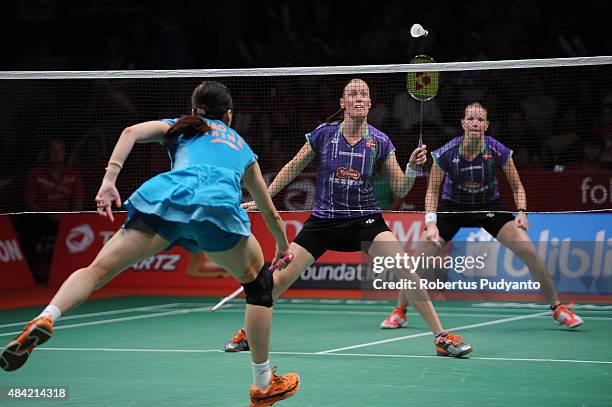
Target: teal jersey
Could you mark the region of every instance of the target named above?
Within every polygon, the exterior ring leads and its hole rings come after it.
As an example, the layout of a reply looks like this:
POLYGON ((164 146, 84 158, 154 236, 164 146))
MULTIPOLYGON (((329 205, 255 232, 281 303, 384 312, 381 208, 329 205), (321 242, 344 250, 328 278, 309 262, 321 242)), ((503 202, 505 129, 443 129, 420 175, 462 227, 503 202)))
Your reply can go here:
MULTIPOLYGON (((204 134, 187 139, 182 134, 171 143, 163 143, 169 153, 172 164, 172 170, 180 170, 192 166, 203 164, 233 170, 241 177, 246 169, 257 160, 257 157, 242 137, 234 130, 221 121, 205 119, 211 130, 204 134)), ((162 120, 172 126, 178 119, 165 119, 162 120)))
MULTIPOLYGON (((163 144, 168 151, 171 161, 171 170, 157 175, 142 184, 124 204, 130 213, 137 211, 158 216, 166 221, 186 224, 205 221, 212 222, 224 231, 245 236, 250 236, 250 224, 247 214, 240 206, 242 198, 241 179, 246 169, 256 161, 257 157, 242 137, 235 131, 220 121, 206 119, 211 130, 187 139, 181 134, 172 142, 163 144)), ((173 125, 177 119, 163 119, 166 123, 173 125)))

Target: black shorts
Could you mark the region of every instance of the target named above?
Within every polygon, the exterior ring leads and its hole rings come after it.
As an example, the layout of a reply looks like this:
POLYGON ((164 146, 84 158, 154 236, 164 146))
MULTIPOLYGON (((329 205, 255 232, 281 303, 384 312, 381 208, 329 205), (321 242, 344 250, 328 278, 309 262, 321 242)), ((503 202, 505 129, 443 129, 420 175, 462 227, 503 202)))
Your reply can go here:
POLYGON ((299 245, 305 249, 313 256, 316 261, 325 251, 330 250, 341 252, 354 252, 362 250, 362 243, 364 243, 364 249, 367 251, 372 242, 380 232, 390 231, 381 214, 374 214, 369 216, 354 218, 326 219, 318 218, 311 216, 306 220, 303 227, 296 237, 293 242, 299 245))
POLYGON ((452 213, 450 214, 438 213, 437 218, 437 225, 440 236, 446 242, 450 241, 461 227, 482 227, 495 238, 500 230, 506 223, 515 219, 514 215, 508 212, 501 202, 497 201, 476 206, 472 205, 464 205, 446 201, 441 201, 438 207, 438 212, 450 211, 455 212, 484 211, 488 212, 474 213, 452 213))

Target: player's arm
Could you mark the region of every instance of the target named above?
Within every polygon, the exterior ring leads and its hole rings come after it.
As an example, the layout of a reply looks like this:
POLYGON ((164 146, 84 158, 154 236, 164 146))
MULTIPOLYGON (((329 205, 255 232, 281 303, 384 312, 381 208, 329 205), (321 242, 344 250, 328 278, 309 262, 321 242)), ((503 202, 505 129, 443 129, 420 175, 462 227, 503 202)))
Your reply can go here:
POLYGON ((515 165, 512 158, 509 158, 503 166, 503 170, 511 188, 513 192, 514 200, 517 209, 526 209, 527 205, 527 200, 525 190, 515 165))
POLYGON ((390 153, 383 165, 383 175, 386 176, 395 195, 402 197, 406 196, 413 186, 416 178, 416 170, 417 166, 425 164, 427 151, 425 145, 414 150, 407 165, 405 172, 401 170, 395 154, 394 152, 390 153))
POLYGON ((518 213, 518 215, 515 220, 516 226, 526 230, 529 226, 526 216, 527 202, 526 193, 515 165, 511 156, 502 167, 505 175, 513 192, 513 197, 518 213))
POLYGON ((425 199, 425 208, 426 214, 425 219, 425 223, 427 231, 427 239, 435 243, 440 241, 439 233, 437 227, 437 217, 436 213, 437 209, 440 187, 445 176, 445 171, 434 161, 429 175, 428 186, 425 199))
POLYGON ((271 183, 268 189, 270 196, 274 197, 279 192, 287 185, 294 180, 296 176, 300 174, 312 160, 316 154, 309 142, 306 142, 293 159, 284 166, 271 183))
POLYGON ((286 236, 284 224, 274 205, 271 197, 268 191, 259 166, 255 161, 245 172, 242 179, 248 191, 259 209, 268 228, 276 240, 279 259, 288 250, 289 244, 286 236))
POLYGON ((110 157, 109 164, 105 178, 110 181, 115 182, 121 168, 125 162, 135 143, 145 143, 162 141, 164 136, 170 127, 168 123, 161 121, 148 121, 125 128, 121 134, 110 157))
POLYGON ((117 207, 121 207, 121 199, 118 191, 115 186, 116 180, 123 166, 135 143, 144 143, 162 141, 164 136, 170 127, 170 125, 162 121, 148 121, 125 128, 121 134, 110 157, 101 186, 95 199, 97 206, 98 213, 103 216, 107 216, 113 221, 114 219, 111 206, 113 202, 117 207))

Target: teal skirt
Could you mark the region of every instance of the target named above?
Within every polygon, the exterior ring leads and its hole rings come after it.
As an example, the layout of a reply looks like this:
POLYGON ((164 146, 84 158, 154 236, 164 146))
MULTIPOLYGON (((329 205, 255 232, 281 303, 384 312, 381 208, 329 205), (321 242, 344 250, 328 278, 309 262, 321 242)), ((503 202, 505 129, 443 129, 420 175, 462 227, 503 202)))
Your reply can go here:
POLYGON ((251 235, 249 218, 244 210, 240 206, 242 196, 239 173, 223 168, 217 168, 207 165, 199 165, 159 174, 142 184, 124 203, 128 213, 127 225, 136 213, 155 215, 165 221, 187 225, 191 224, 188 230, 193 230, 193 224, 200 222, 212 223, 224 232, 245 236, 251 235))

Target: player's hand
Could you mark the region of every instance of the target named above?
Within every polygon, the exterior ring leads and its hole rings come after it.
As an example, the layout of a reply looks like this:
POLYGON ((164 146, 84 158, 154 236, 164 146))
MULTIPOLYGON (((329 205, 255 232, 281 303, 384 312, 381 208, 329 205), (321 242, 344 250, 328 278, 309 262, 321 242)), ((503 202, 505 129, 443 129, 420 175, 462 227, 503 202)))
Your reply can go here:
POLYGON ((515 219, 515 226, 520 229, 522 229, 526 231, 529 227, 529 223, 527 217, 527 216, 524 211, 519 211, 515 219))
POLYGON ((409 160, 409 165, 414 169, 425 164, 427 160, 427 148, 426 144, 416 148, 412 153, 409 160))
POLYGON ((276 266, 276 269, 282 269, 286 267, 293 259, 293 255, 290 251, 289 253, 288 248, 287 248, 280 250, 277 245, 275 256, 273 260, 272 265, 276 266))
POLYGON ((257 206, 254 201, 249 201, 241 204, 241 208, 245 209, 247 211, 253 211, 257 210, 257 206))
POLYGON ((431 222, 426 225, 426 239, 438 247, 442 248, 442 245, 440 239, 439 231, 435 222, 431 222))
POLYGON ((117 208, 121 207, 121 199, 118 190, 113 182, 103 181, 101 186, 96 196, 95 200, 98 214, 105 217, 109 217, 114 223, 114 217, 112 211, 112 204, 114 203, 117 208))

